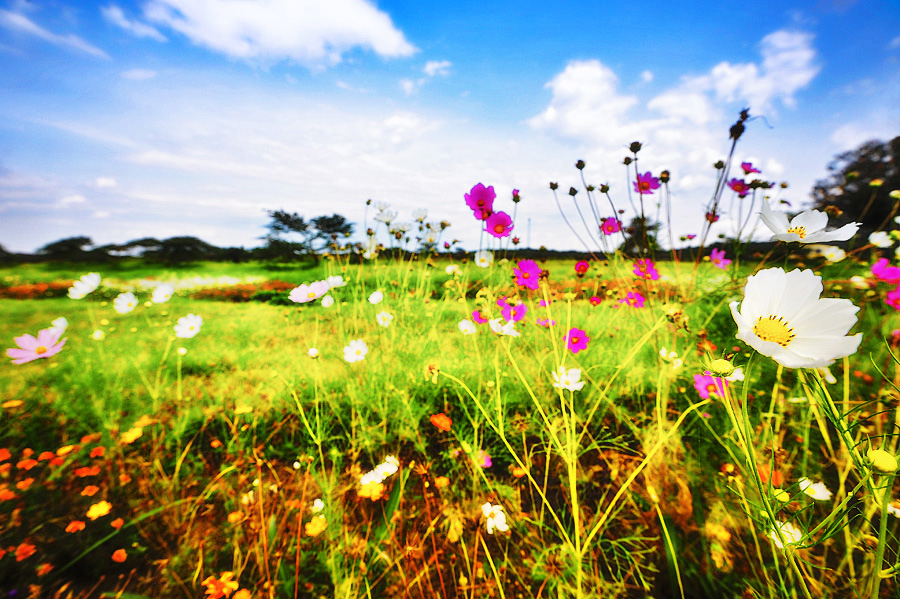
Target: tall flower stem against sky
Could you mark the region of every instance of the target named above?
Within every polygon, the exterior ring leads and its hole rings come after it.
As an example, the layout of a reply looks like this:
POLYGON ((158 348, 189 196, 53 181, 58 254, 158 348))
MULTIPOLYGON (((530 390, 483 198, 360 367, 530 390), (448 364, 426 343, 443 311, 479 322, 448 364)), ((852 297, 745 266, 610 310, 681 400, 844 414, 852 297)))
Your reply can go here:
POLYGON ((566 216, 564 211, 558 199, 558 197, 555 184, 551 186, 552 193, 560 213, 565 223, 575 237, 596 260, 596 258, 591 249, 578 234, 566 216))

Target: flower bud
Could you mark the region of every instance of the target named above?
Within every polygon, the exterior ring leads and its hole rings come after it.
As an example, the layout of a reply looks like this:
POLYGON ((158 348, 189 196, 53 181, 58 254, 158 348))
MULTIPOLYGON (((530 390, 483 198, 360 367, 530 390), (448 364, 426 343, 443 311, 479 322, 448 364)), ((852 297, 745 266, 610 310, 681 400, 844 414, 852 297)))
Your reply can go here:
POLYGON ((726 377, 730 376, 734 373, 735 369, 734 365, 730 361, 723 359, 717 359, 708 364, 709 371, 712 376, 719 377, 726 377))
POLYGON ((869 449, 866 456, 873 469, 880 474, 892 474, 896 472, 898 468, 897 458, 883 449, 869 449))
POLYGON ((629 157, 625 157, 623 161, 623 164, 627 165, 626 166, 631 164, 633 160, 629 157))
POLYGON ((789 503, 791 499, 790 495, 786 491, 782 489, 773 489, 773 497, 781 503, 789 503))
POLYGON ((602 184, 599 189, 600 189, 600 192, 605 194, 608 193, 610 188, 608 184, 602 184))
POLYGON ((579 170, 583 170, 585 167, 585 162, 582 160, 578 160, 575 164, 576 168, 579 170))
POLYGON ((720 160, 721 161, 718 161, 713 165, 715 169, 720 170, 724 168, 724 162, 720 160))
POLYGON ((558 189, 558 184, 554 182, 550 182, 550 184, 549 185, 551 190, 555 190, 558 189))
POLYGON ((664 170, 660 173, 659 180, 662 183, 668 183, 670 179, 670 173, 668 170, 664 170))
POLYGON ((570 187, 570 188, 568 192, 570 196, 574 197, 578 192, 574 187, 570 187))
POLYGON ((629 147, 630 151, 636 154, 638 152, 641 150, 642 144, 639 142, 632 142, 629 147))

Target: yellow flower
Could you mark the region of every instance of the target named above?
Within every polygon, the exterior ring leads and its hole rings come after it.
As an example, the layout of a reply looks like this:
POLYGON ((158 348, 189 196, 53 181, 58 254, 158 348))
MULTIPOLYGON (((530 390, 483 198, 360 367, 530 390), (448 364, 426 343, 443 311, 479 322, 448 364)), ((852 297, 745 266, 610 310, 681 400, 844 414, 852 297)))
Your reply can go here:
POLYGON ((104 500, 90 506, 86 514, 89 519, 94 520, 109 514, 112 506, 109 502, 104 500))

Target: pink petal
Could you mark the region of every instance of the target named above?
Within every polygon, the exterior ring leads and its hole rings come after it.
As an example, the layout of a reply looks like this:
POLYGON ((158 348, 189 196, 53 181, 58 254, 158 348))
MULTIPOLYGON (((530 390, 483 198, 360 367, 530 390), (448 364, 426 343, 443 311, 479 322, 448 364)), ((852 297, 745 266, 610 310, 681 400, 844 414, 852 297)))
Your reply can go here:
POLYGON ((28 350, 33 350, 40 345, 40 344, 36 338, 29 334, 26 334, 19 337, 14 337, 14 341, 17 345, 23 349, 28 350))
POLYGON ((23 364, 38 359, 39 357, 35 352, 16 348, 9 348, 6 352, 9 357, 14 359, 12 363, 15 364, 23 364))

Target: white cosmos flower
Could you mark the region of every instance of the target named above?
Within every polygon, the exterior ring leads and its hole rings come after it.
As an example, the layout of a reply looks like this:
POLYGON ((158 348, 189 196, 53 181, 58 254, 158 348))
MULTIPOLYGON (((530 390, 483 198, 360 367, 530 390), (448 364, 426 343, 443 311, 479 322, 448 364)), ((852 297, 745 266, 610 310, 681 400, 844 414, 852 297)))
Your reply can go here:
POLYGON ((771 239, 788 242, 817 243, 848 240, 856 233, 859 227, 859 223, 851 223, 833 231, 825 231, 828 221, 828 216, 823 212, 815 210, 809 210, 799 214, 789 221, 785 213, 773 211, 766 201, 762 201, 760 217, 763 222, 774 234, 771 239))
POLYGON ((557 370, 552 373, 554 380, 553 386, 556 388, 565 389, 575 391, 582 389, 585 383, 580 381, 581 369, 567 369, 563 366, 559 366, 557 370))
POLYGON ((168 302, 174 292, 174 286, 170 284, 164 283, 155 287, 152 294, 151 301, 158 304, 168 302))
POLYGON ((309 357, 314 359, 318 358, 319 354, 319 350, 316 348, 313 347, 309 348, 308 353, 309 357))
POLYGON ((421 223, 427 218, 427 209, 418 209, 413 212, 413 219, 421 223))
POLYGON ((492 331, 497 334, 514 337, 518 337, 521 335, 515 328, 515 321, 507 321, 501 324, 502 319, 499 318, 489 320, 489 325, 492 331))
POLYGON ((72 299, 80 300, 95 290, 99 286, 101 279, 100 275, 97 273, 89 273, 84 275, 78 280, 74 282, 72 287, 68 290, 68 296, 72 299))
POLYGON ((305 283, 293 289, 289 295, 289 299, 296 303, 307 303, 325 295, 329 289, 328 283, 324 281, 317 281, 307 284, 305 283))
POLYGON ((130 312, 137 306, 137 299, 132 292, 123 292, 114 299, 114 308, 118 313, 123 314, 130 312))
POLYGON ((823 288, 821 277, 809 270, 794 270, 788 273, 780 268, 769 268, 748 278, 742 303, 734 301, 729 305, 738 327, 737 337, 761 353, 770 357, 783 366, 790 368, 819 368, 829 365, 836 359, 856 353, 862 335, 847 336, 848 331, 856 323, 858 308, 846 299, 820 298, 823 288))
POLYGON ((202 317, 192 314, 187 314, 189 315, 180 318, 174 328, 176 337, 181 338, 193 338, 199 332, 203 322, 202 317))
POLYGON ((832 263, 836 263, 842 261, 846 256, 846 252, 842 249, 836 246, 829 246, 823 250, 822 255, 828 262, 832 263))
POLYGON ((344 349, 344 359, 349 363, 355 363, 364 360, 368 350, 366 343, 360 339, 350 341, 348 345, 344 349))
POLYGON ((461 332, 465 335, 475 334, 477 332, 477 328, 475 324, 471 321, 467 319, 464 319, 457 324, 461 332))
POLYGON ((328 276, 325 282, 330 288, 337 288, 342 287, 348 285, 341 275, 328 276))
POLYGON ((490 266, 493 262, 493 255, 490 251, 484 250, 480 250, 474 253, 474 258, 476 265, 482 268, 486 268, 490 266))
POLYGON ((833 494, 822 482, 814 483, 806 477, 802 477, 798 482, 800 489, 810 497, 815 500, 830 500, 833 494))
POLYGON ((378 244, 375 236, 368 236, 362 253, 362 257, 367 260, 370 260, 376 257, 378 252, 378 244))
POLYGON ((376 319, 379 325, 386 328, 389 327, 393 319, 393 315, 385 311, 381 311, 376 315, 376 319))
POLYGON ((784 549, 785 545, 797 544, 803 539, 803 533, 793 523, 789 522, 783 523, 776 523, 771 530, 769 534, 776 546, 780 549, 784 549), (780 529, 781 535, 777 534, 780 529), (784 540, 782 543, 782 536, 784 540))
POLYGON ((325 308, 329 308, 334 305, 335 302, 334 298, 330 295, 326 295, 326 296, 322 298, 321 305, 325 308))
POLYGON ((894 244, 889 233, 884 231, 877 231, 870 234, 868 238, 869 243, 880 248, 889 248, 894 244))
POLYGON ((461 270, 459 266, 455 264, 450 264, 445 269, 446 274, 458 276, 462 274, 461 270))
POLYGON ((369 303, 373 304, 377 304, 383 301, 384 296, 382 291, 375 291, 370 295, 368 299, 369 303))
POLYGON ((493 534, 494 530, 504 532, 509 530, 509 527, 506 521, 506 516, 503 511, 503 507, 499 505, 493 505, 488 502, 482 505, 482 512, 486 519, 487 534, 493 534))
POLYGON ((64 333, 68 326, 68 320, 64 317, 59 317, 51 322, 52 328, 59 331, 59 337, 64 333))

